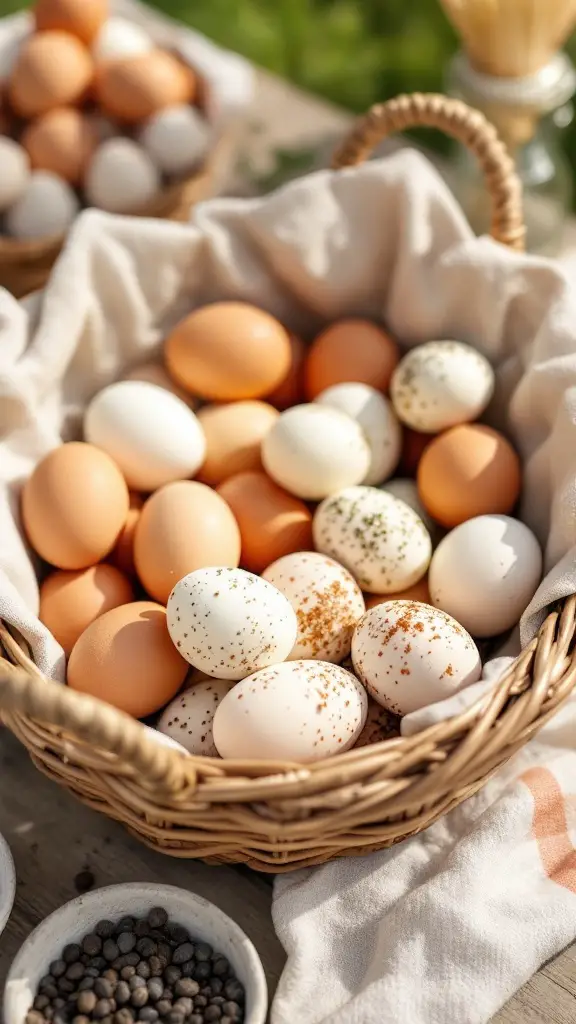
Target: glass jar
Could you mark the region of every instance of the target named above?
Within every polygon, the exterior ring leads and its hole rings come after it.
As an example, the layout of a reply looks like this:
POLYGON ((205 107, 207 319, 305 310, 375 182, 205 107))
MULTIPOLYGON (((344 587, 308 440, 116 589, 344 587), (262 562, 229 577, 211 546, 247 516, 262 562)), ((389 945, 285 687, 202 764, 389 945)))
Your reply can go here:
MULTIPOLYGON (((523 197, 527 234, 527 247, 530 252, 554 256, 560 249, 567 216, 571 208, 573 193, 571 168, 561 146, 561 130, 569 124, 573 116, 571 98, 576 88, 576 73, 566 54, 560 53, 541 71, 524 79, 501 79, 475 72, 464 54, 459 53, 449 68, 446 86, 448 93, 462 99, 483 112, 494 125, 514 159, 523 187, 523 197)), ((464 147, 458 147, 449 170, 449 181, 474 231, 479 234, 487 232, 490 225, 489 203, 479 167, 464 147)))

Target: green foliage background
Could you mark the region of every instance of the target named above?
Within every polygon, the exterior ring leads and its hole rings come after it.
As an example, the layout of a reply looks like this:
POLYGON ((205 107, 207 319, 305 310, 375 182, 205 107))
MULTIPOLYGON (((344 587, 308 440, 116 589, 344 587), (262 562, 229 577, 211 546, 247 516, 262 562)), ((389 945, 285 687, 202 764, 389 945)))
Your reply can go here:
MULTIPOLYGON (((194 27, 223 45, 243 54, 256 63, 336 103, 360 112, 374 102, 408 90, 442 90, 444 67, 456 44, 455 36, 437 0, 152 0, 151 5, 194 27)), ((565 132, 565 145, 572 160, 576 164, 576 125, 565 132)), ((0 0, 0 15, 26 6, 25 0, 0 0)), ((576 58, 576 43, 571 43, 572 55, 576 58)), ((427 140, 440 145, 440 138, 427 140)))

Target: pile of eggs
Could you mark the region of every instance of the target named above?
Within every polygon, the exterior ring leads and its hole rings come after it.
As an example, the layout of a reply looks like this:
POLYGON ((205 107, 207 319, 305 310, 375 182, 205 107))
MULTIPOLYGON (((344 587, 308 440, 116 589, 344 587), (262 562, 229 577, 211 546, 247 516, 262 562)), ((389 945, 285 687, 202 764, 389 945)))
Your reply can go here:
POLYGON ((6 41, 0 52, 0 213, 4 233, 21 240, 58 236, 67 230, 82 206, 94 206, 113 213, 128 214, 145 209, 170 182, 187 177, 205 157, 210 135, 209 127, 200 110, 202 86, 194 71, 174 54, 156 46, 145 30, 125 19, 109 15, 108 0, 37 0, 32 12, 34 29, 6 41))
POLYGON ((361 319, 345 319, 326 327, 308 346, 268 313, 246 303, 225 300, 193 310, 164 339, 163 360, 138 366, 94 396, 84 414, 83 441, 69 441, 46 454, 22 488, 22 522, 31 547, 49 567, 40 588, 40 618, 66 651, 68 686, 101 699, 156 728, 164 741, 199 756, 303 762, 320 759, 388 735, 401 716, 443 699, 479 679, 483 667, 475 640, 498 636, 516 624, 541 579, 542 555, 532 532, 512 514, 520 494, 521 474, 518 456, 503 434, 478 422, 493 396, 494 374, 488 361, 466 343, 433 340, 403 353, 381 326, 361 319))

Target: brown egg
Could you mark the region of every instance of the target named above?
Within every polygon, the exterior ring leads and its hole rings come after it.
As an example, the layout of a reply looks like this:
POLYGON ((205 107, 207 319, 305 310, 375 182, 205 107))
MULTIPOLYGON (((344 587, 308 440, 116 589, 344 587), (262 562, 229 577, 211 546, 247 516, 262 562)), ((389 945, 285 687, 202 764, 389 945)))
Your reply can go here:
POLYGON ((134 601, 133 589, 127 578, 117 569, 110 565, 98 564, 80 571, 56 571, 46 578, 40 588, 40 606, 39 617, 68 655, 79 637, 89 625, 101 615, 113 608, 134 601))
POLYGON ((312 513, 303 502, 281 489, 264 472, 246 472, 230 478, 218 488, 218 493, 228 503, 238 523, 242 540, 241 565, 246 569, 258 574, 278 558, 296 551, 313 550, 312 527, 312 513))
POLYGON ((86 629, 75 645, 69 658, 67 681, 72 689, 98 698, 137 718, 143 718, 157 711, 172 699, 184 681, 188 667, 170 640, 166 623, 166 610, 154 602, 140 601, 114 608, 101 616, 86 629))
POLYGON ((456 426, 441 434, 430 442, 420 460, 417 479, 420 498, 427 510, 438 522, 447 527, 454 527, 469 519, 483 514, 511 512, 519 496, 521 484, 521 470, 518 456, 504 436, 490 427, 474 423, 456 426))
POLYGON ((88 164, 99 143, 96 131, 89 118, 73 108, 57 108, 39 117, 25 128, 21 140, 22 144, 27 151, 33 168, 51 171, 59 175, 73 185, 79 185, 83 178, 88 164))
POLYGON ((383 392, 388 390, 392 373, 400 358, 398 346, 382 328, 367 320, 350 318, 337 322, 318 335, 311 346, 305 365, 305 387, 308 398, 313 399, 325 389, 338 383, 357 382, 368 384, 383 392))
POLYGON ((410 587, 400 592, 385 594, 365 594, 366 608, 368 610, 380 604, 394 600, 404 600, 417 601, 428 604, 432 603, 431 601, 427 576, 426 576, 410 587))
POLYGON ((93 41, 108 17, 109 11, 108 0, 36 0, 34 14, 37 31, 56 30, 67 32, 88 44, 93 41))
POLYGON ((261 469, 260 449, 262 440, 279 417, 279 412, 270 405, 260 401, 255 400, 219 405, 206 405, 197 414, 205 435, 207 450, 206 458, 197 476, 199 480, 211 486, 215 487, 231 476, 245 471, 261 469))
POLYGON ((304 382, 304 364, 307 351, 307 347, 303 340, 294 334, 290 332, 291 363, 287 374, 279 386, 267 396, 267 401, 278 409, 283 410, 305 401, 304 382))
POLYGON ((160 602, 166 603, 173 587, 182 577, 197 569, 215 566, 238 568, 240 557, 240 533, 234 516, 224 500, 204 484, 191 481, 180 481, 163 486, 151 496, 144 505, 135 531, 134 558, 139 578, 147 592, 160 602))
POLYGON ((30 544, 43 559, 61 569, 82 569, 101 561, 111 551, 126 520, 129 506, 128 488, 118 467, 104 451, 86 443, 72 442, 54 449, 38 464, 22 490, 22 515, 24 527, 30 544))
POLYGON ((132 579, 136 574, 134 559, 134 541, 136 526, 139 520, 143 502, 142 496, 131 491, 129 511, 125 524, 109 557, 109 561, 127 576, 132 579))
POLYGON ((397 476, 415 477, 422 454, 424 450, 431 440, 431 435, 418 432, 408 427, 403 427, 401 458, 397 471, 397 476))
POLYGON ((147 119, 160 110, 174 105, 190 103, 194 100, 196 88, 193 72, 169 53, 158 49, 148 53, 104 63, 97 70, 95 89, 96 98, 105 114, 122 122, 137 123, 147 119))
POLYGON ((209 400, 224 401, 258 398, 267 394, 284 379, 290 367, 291 353, 288 334, 278 321, 266 312, 244 302, 219 302, 198 309, 183 320, 166 340, 165 359, 169 372, 187 390, 209 400))
POLYGON ((33 35, 23 45, 9 84, 9 98, 15 112, 20 116, 26 118, 36 117, 55 108, 77 103, 82 99, 92 81, 93 73, 93 63, 89 52, 79 40, 65 32, 51 31, 33 35))
POLYGON ((131 380, 142 381, 152 383, 169 391, 175 395, 191 407, 195 408, 198 403, 191 395, 172 380, 163 364, 155 361, 148 361, 130 369, 124 376, 124 380, 131 380))

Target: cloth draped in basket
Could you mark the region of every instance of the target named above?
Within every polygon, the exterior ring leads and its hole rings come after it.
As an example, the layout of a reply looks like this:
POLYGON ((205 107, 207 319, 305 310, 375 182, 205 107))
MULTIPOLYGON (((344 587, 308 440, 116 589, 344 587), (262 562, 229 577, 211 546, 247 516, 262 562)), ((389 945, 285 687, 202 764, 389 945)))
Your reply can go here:
MULTIPOLYGON (((509 430, 525 463, 522 514, 544 545, 547 576, 519 624, 522 643, 534 636, 550 604, 576 590, 576 279, 558 264, 512 253, 488 239, 474 239, 455 201, 428 163, 415 152, 406 151, 352 170, 311 175, 259 200, 214 200, 196 208, 190 225, 115 217, 89 210, 78 219, 44 294, 20 304, 0 291, 0 615, 23 634, 41 671, 63 680, 64 653, 37 620, 38 592, 33 563, 19 531, 18 492, 34 463, 63 438, 78 436, 83 408, 96 391, 159 349, 167 330, 195 305, 220 298, 241 298, 264 307, 308 338, 328 321, 350 314, 382 319, 405 345, 432 338, 458 338, 479 347, 497 367, 498 385, 488 420, 509 430)), ((461 1024, 480 1021, 545 957, 552 954, 576 932, 574 894, 543 876, 530 830, 530 785, 513 781, 525 768, 503 772, 491 787, 421 837, 373 858, 346 861, 278 883, 275 919, 291 958, 274 1013, 276 1023, 312 1024, 327 1019, 367 1024, 388 1019, 370 1007, 370 992, 398 994, 398 978, 410 978, 422 1002, 392 1019, 461 1024), (464 969, 469 958, 482 963, 493 988, 491 1003, 474 990, 468 993, 469 1013, 457 981, 479 980, 464 969), (449 880, 444 918, 432 896, 449 880), (505 974, 504 953, 509 964, 516 954, 523 967, 518 975, 505 974), (511 866, 506 879, 498 867, 507 855, 511 866), (480 926, 498 917, 502 928, 480 926), (411 930, 400 932, 394 923, 404 920, 411 930), (348 998, 363 990, 358 1004, 348 998)), ((532 747, 525 757, 546 767, 561 787, 572 767, 550 740, 547 748, 532 747)), ((561 747, 576 746, 573 718, 549 727, 561 747)))

